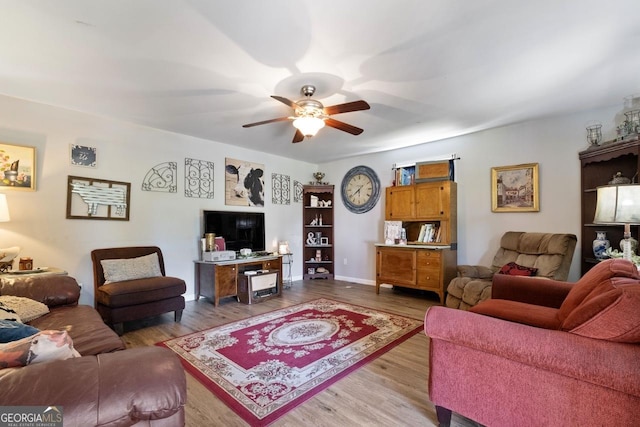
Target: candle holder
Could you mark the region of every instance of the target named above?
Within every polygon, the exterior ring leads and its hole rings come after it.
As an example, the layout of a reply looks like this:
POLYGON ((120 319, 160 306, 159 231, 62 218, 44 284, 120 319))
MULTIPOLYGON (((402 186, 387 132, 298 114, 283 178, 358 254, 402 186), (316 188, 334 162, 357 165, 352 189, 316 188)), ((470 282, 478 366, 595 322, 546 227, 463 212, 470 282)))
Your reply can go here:
POLYGON ((602 125, 600 124, 594 124, 586 128, 587 132, 587 139, 590 145, 594 146, 598 146, 602 140, 602 131, 601 133, 602 125))
POLYGON ((628 134, 639 133, 640 129, 640 110, 632 110, 625 113, 626 120, 625 121, 627 129, 628 134))

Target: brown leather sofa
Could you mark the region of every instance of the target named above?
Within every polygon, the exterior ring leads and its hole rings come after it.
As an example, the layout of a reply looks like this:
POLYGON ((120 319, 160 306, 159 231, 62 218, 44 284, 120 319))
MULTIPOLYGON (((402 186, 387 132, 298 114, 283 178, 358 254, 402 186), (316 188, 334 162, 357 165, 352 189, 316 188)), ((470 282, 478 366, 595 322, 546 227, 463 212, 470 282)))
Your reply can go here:
POLYGON ((0 406, 62 406, 64 426, 179 426, 185 424, 184 409, 186 398, 186 380, 184 371, 177 356, 169 350, 158 347, 147 347, 126 349, 123 341, 105 324, 96 310, 86 305, 77 305, 81 289, 74 278, 67 276, 44 276, 18 280, 1 280, 0 285, 0 294, 27 297, 46 304, 51 312, 28 323, 41 330, 67 330, 80 357, 10 368, 0 369, 0 406))
POLYGON ((123 322, 136 320, 154 316, 173 311, 176 323, 180 321, 185 302, 183 295, 186 291, 186 285, 183 279, 166 276, 163 255, 161 249, 155 246, 141 246, 137 247, 122 247, 98 249, 91 251, 91 257, 93 262, 95 301, 95 306, 105 322, 110 325, 121 336, 123 332, 123 322), (130 259, 146 256, 157 253, 160 272, 160 276, 106 283, 104 269, 101 261, 107 260, 130 259))
POLYGON ((447 288, 446 307, 466 310, 491 297, 492 277, 505 265, 512 262, 524 267, 537 268, 536 277, 563 281, 567 280, 577 240, 576 236, 572 234, 561 234, 509 231, 504 234, 500 241, 500 247, 497 251, 490 267, 475 265, 457 265, 458 277, 452 279, 447 288))

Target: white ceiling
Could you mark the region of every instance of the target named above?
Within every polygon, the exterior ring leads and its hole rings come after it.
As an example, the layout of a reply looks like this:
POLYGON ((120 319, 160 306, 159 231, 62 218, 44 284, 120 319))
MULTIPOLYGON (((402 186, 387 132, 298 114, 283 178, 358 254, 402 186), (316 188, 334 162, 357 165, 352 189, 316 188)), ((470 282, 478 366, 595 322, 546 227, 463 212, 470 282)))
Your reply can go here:
POLYGON ((11 96, 118 119, 315 163, 431 141, 539 117, 620 104, 624 97, 640 92, 640 0, 322 0, 180 0, 3 0, 0 4, 0 93, 11 96), (292 109, 268 96, 276 94, 296 101, 302 84, 317 85, 316 98, 327 106, 364 98, 372 109, 338 115, 334 118, 365 129, 359 137, 328 127, 298 145, 290 143, 295 132, 289 121, 242 129, 242 124, 290 115, 292 109))

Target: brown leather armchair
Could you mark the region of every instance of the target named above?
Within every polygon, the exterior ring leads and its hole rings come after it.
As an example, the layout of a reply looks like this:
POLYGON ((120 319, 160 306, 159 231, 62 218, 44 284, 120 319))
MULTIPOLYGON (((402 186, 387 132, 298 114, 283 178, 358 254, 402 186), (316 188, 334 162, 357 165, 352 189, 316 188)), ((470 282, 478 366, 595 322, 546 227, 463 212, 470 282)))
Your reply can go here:
POLYGON ((179 322, 186 303, 183 295, 186 291, 186 285, 183 279, 166 276, 162 252, 157 246, 145 246, 143 247, 125 247, 98 249, 92 251, 91 256, 93 263, 94 278, 95 306, 105 322, 113 328, 120 336, 123 332, 123 322, 141 319, 175 311, 175 321, 179 322), (161 276, 150 277, 106 283, 104 269, 101 261, 137 258, 156 253, 157 254, 161 276))
POLYGON ((490 267, 475 265, 461 265, 457 266, 458 276, 450 282, 447 289, 446 306, 467 310, 480 302, 490 298, 493 275, 508 263, 513 262, 521 266, 535 268, 537 269, 536 277, 540 277, 562 281, 567 280, 577 240, 576 236, 572 234, 561 234, 508 231, 501 237, 500 247, 497 251, 490 267))

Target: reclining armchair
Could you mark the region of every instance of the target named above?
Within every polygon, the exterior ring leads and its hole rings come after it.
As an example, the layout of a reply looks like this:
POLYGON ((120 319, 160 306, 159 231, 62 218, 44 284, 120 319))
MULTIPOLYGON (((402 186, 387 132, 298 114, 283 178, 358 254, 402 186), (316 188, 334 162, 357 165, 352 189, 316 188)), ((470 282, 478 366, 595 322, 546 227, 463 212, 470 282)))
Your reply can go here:
POLYGON ((428 309, 425 318, 425 331, 430 340, 429 365, 429 396, 435 407, 441 427, 449 425, 452 411, 487 426, 565 426, 599 425, 636 426, 640 417, 640 309, 640 276, 635 265, 622 259, 602 261, 575 283, 501 275, 494 275, 492 297, 467 311, 435 306, 428 309))
POLYGON ((520 271, 536 271, 535 276, 563 281, 567 280, 577 240, 574 234, 559 234, 509 231, 502 236, 499 248, 494 257, 491 267, 476 265, 461 265, 457 266, 458 276, 451 281, 447 288, 446 306, 466 310, 491 296, 492 277, 510 263, 517 266, 520 271))

